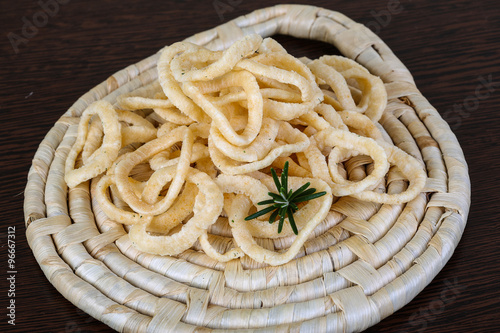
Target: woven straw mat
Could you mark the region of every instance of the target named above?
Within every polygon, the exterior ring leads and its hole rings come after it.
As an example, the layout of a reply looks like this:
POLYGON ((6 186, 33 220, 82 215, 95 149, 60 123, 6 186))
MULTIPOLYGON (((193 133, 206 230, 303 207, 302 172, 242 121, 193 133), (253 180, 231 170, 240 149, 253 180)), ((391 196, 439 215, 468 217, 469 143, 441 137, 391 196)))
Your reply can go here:
POLYGON ((450 258, 463 233, 470 205, 470 187, 467 166, 459 143, 447 124, 417 89, 410 73, 384 42, 368 29, 337 12, 310 6, 281 5, 259 10, 186 39, 214 50, 224 49, 246 34, 257 33, 264 36, 283 34, 331 43, 345 56, 354 59, 383 80, 388 93, 388 107, 380 122, 395 144, 422 162, 429 177, 423 193, 406 205, 384 205, 348 200, 337 209, 346 219, 305 243, 301 256, 284 265, 272 267, 241 259, 220 264, 200 252, 190 249, 176 257, 158 256, 142 253, 132 247, 125 230, 120 224, 97 226, 92 210, 88 185, 78 187, 69 193, 63 179, 65 158, 75 138, 78 118, 90 103, 102 99, 114 103, 119 95, 133 90, 156 79, 156 64, 159 53, 116 73, 84 95, 59 119, 41 143, 29 171, 24 207, 28 241, 38 262, 49 281, 73 304, 117 331, 136 332, 182 332, 247 329, 256 331, 355 332, 368 328, 407 304, 434 278, 450 258))

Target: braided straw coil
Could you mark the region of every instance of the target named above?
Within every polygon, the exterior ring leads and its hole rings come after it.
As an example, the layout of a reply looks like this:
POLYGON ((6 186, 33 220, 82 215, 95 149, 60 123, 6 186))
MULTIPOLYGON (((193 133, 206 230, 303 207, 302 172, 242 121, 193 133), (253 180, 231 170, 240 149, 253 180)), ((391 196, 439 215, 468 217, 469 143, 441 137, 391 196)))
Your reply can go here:
MULTIPOLYGON (((413 299, 437 274, 450 258, 463 233, 470 204, 470 187, 467 166, 460 146, 447 124, 416 88, 411 74, 384 42, 368 29, 339 13, 311 6, 281 5, 259 10, 186 39, 213 50, 225 49, 243 36, 254 33, 266 36, 281 34, 331 43, 345 56, 357 61, 383 80, 388 94, 387 110, 379 122, 395 144, 419 160, 427 170, 428 180, 424 191, 411 202, 401 205, 376 204, 343 197, 336 205, 336 213, 304 246, 298 257, 285 265, 273 267, 256 263, 244 258, 221 264, 192 248, 175 257, 141 253, 133 247, 123 226, 111 221, 101 212, 92 209, 89 181, 69 190, 64 182, 64 161, 75 139, 80 114, 94 101, 104 99, 113 104, 118 96, 156 80, 158 53, 116 73, 84 95, 59 119, 40 144, 28 176, 24 207, 28 242, 45 275, 58 291, 79 308, 118 331, 137 332, 192 332, 198 330, 224 330, 247 329, 260 331, 349 332, 362 331, 395 312, 413 299)), ((266 246, 278 248, 288 245, 270 241, 266 246)))

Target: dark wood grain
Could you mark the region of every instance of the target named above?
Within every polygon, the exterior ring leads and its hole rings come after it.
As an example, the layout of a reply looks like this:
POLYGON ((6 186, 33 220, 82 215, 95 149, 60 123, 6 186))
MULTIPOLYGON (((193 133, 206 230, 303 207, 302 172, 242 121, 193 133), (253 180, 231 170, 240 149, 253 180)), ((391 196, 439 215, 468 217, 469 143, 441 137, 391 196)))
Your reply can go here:
MULTIPOLYGON (((80 96, 115 72, 154 53, 163 46, 259 8, 277 4, 277 1, 220 1, 232 4, 232 10, 219 15, 213 1, 201 2, 192 0, 178 1, 63 1, 54 17, 50 17, 15 53, 7 34, 11 32, 22 36, 23 17, 30 20, 42 9, 36 0, 0 1, 0 121, 0 168, 0 210, 3 216, 0 231, 0 331, 29 332, 109 332, 109 328, 79 310, 59 294, 43 275, 26 242, 22 208, 27 172, 38 145, 60 115, 80 96), (7 226, 16 226, 16 326, 7 325, 6 308, 8 304, 7 226)), ((496 0, 472 1, 433 1, 401 0, 397 11, 387 17, 378 16, 395 0, 374 2, 367 0, 349 2, 335 1, 311 1, 307 3, 339 11, 374 29, 411 71, 420 90, 451 124, 462 146, 469 165, 472 185, 472 205, 467 226, 461 241, 453 256, 431 284, 404 308, 372 328, 368 332, 496 332, 500 329, 499 203, 500 153, 499 147, 500 119, 500 10, 496 0), (476 90, 483 94, 477 99, 476 90), (493 82, 485 86, 484 80, 493 82)), ((328 45, 279 36, 279 40, 295 55, 316 56, 337 51, 328 45)))

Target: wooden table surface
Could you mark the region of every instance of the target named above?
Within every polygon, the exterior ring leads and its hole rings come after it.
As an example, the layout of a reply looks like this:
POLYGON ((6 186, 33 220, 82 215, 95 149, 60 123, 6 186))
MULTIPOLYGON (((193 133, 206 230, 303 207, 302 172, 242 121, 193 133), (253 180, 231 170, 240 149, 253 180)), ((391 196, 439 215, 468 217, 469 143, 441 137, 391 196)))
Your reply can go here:
MULTIPOLYGON (((0 2, 0 125, 1 146, 0 199, 1 224, 0 231, 0 332, 109 332, 109 328, 80 311, 60 295, 44 276, 26 242, 23 212, 23 192, 30 163, 39 143, 55 122, 76 99, 115 72, 154 53, 162 47, 257 9, 279 3, 275 1, 216 0, 203 2, 191 0, 175 1, 121 1, 18 0, 0 2), (7 232, 15 226, 16 246, 15 304, 16 308, 15 326, 7 324, 6 308, 10 303, 7 255, 7 232)), ((473 1, 362 0, 353 2, 330 0, 307 3, 341 12, 368 26, 380 36, 411 71, 421 92, 451 125, 461 144, 469 165, 472 185, 472 205, 466 229, 455 253, 437 277, 408 305, 367 331, 376 332, 498 332, 500 328, 500 251, 500 221, 498 188, 500 175, 500 7, 495 0, 473 1)), ((278 36, 293 55, 315 57, 336 50, 323 44, 278 36)))

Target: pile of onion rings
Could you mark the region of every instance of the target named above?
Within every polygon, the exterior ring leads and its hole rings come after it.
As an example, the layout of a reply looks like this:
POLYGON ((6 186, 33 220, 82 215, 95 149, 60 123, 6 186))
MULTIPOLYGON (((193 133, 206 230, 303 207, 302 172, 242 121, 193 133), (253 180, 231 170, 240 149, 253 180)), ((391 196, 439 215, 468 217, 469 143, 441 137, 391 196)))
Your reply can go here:
POLYGON ((387 105, 387 96, 383 82, 355 61, 339 56, 324 56, 315 60, 300 60, 292 56, 273 39, 250 34, 223 51, 212 51, 187 42, 176 43, 163 50, 157 65, 158 79, 143 87, 119 97, 115 106, 103 100, 91 104, 81 116, 76 140, 66 160, 65 180, 70 189, 92 179, 91 193, 95 203, 113 221, 129 226, 129 236, 134 246, 145 252, 162 255, 177 255, 197 244, 208 256, 222 262, 247 256, 258 262, 273 265, 281 265, 293 259, 317 226, 325 219, 338 197, 351 196, 360 200, 397 205, 412 200, 422 191, 426 181, 426 174, 421 164, 414 158, 384 139, 378 123, 387 105), (299 232, 296 237, 286 221, 281 233, 277 233, 277 224, 268 224, 269 213, 249 222, 243 219, 257 210, 257 203, 269 199, 268 192, 274 190, 270 167, 281 169, 289 162, 289 187, 295 190, 308 182, 319 191, 326 191, 326 195, 303 204, 294 216, 299 232), (208 229, 217 221, 228 225, 233 238, 233 247, 222 252, 209 241, 208 229), (377 190, 386 180, 389 168, 396 169, 409 184, 403 192, 389 194, 377 190), (275 252, 259 245, 257 238, 275 238, 295 237, 286 251, 275 252), (350 163, 359 163, 367 166, 363 177, 349 177, 346 166, 350 163))

